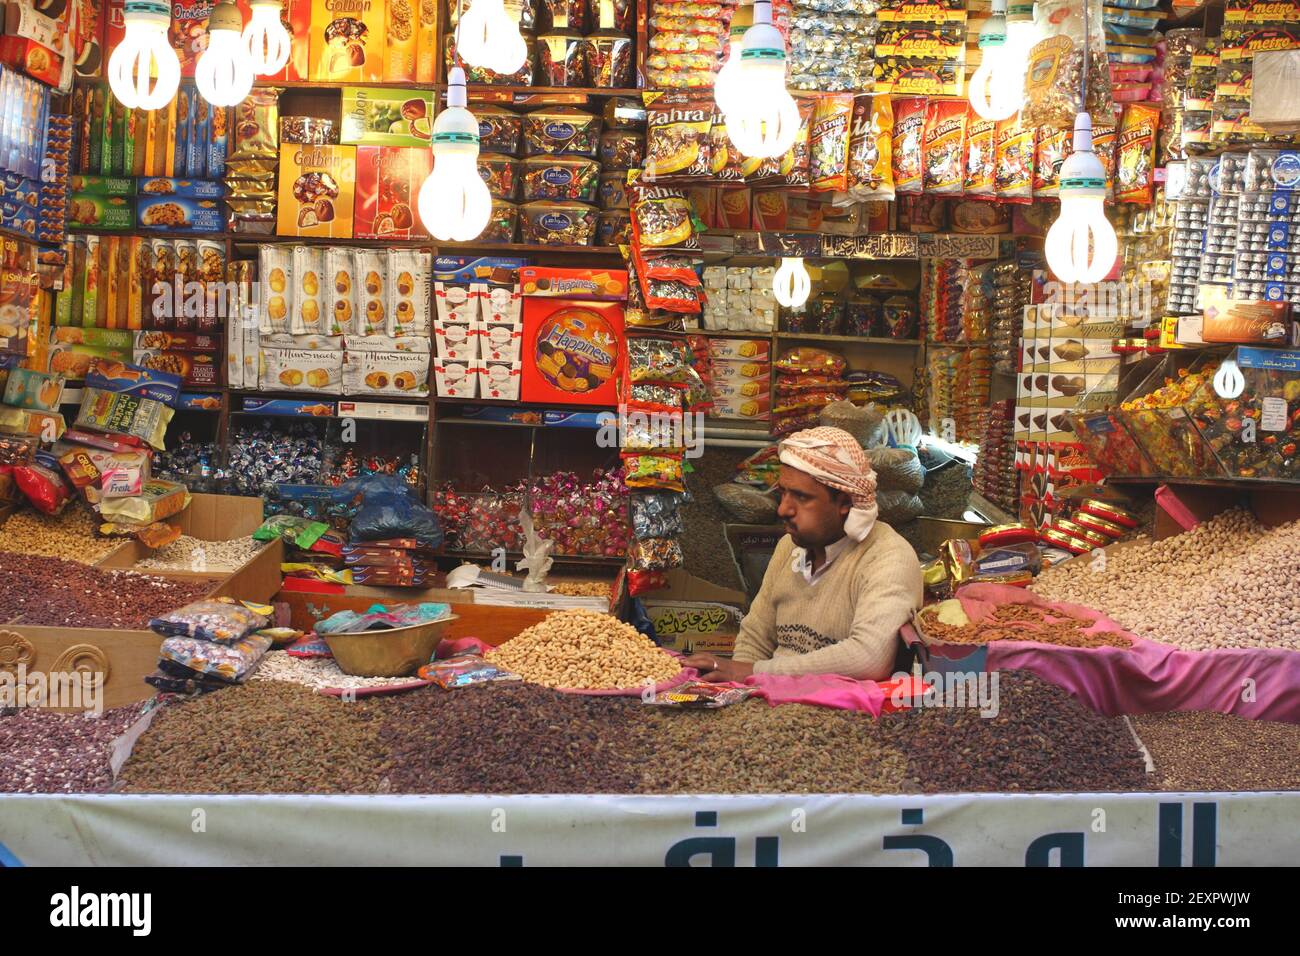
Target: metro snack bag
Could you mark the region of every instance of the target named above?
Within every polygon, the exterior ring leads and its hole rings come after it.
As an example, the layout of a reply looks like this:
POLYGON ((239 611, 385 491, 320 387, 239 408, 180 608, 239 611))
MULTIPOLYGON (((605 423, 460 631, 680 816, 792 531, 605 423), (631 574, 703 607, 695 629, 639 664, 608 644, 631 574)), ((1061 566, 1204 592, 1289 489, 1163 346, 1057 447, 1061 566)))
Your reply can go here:
POLYGON ((923 139, 923 186, 925 192, 940 195, 960 195, 964 186, 964 147, 968 108, 966 103, 935 100, 928 105, 923 139))
POLYGON ((997 121, 983 119, 971 110, 968 116, 965 155, 964 193, 967 197, 992 199, 996 197, 995 178, 995 154, 997 121))
POLYGON ((655 180, 708 179, 712 172, 711 138, 714 116, 712 97, 678 94, 666 94, 650 104, 647 110, 647 146, 646 169, 651 171, 655 180))
POLYGON ((1160 115, 1159 107, 1155 104, 1131 103, 1125 107, 1117 141, 1117 162, 1115 168, 1115 200, 1120 202, 1149 205, 1152 201, 1154 179, 1156 139, 1160 115))
POLYGON ((894 122, 891 148, 895 191, 896 195, 917 194, 923 192, 923 140, 928 101, 920 97, 895 100, 894 107, 894 122))
POLYGON ((382 0, 312 0, 309 54, 310 60, 309 79, 314 80, 378 82, 383 80, 383 73, 386 3, 382 0))
POLYGON ((995 135, 995 187, 997 198, 1003 201, 1026 203, 1032 202, 1032 188, 1035 153, 1035 128, 1022 123, 1020 113, 998 122, 995 135))
POLYGON ((812 192, 826 192, 845 191, 848 187, 848 170, 853 112, 853 95, 846 93, 837 93, 818 97, 814 103, 809 135, 809 166, 808 181, 812 192))
POLYGON ((891 97, 885 94, 862 93, 854 96, 848 167, 848 197, 857 202, 870 201, 892 202, 895 196, 892 160, 892 132, 894 123, 891 97))

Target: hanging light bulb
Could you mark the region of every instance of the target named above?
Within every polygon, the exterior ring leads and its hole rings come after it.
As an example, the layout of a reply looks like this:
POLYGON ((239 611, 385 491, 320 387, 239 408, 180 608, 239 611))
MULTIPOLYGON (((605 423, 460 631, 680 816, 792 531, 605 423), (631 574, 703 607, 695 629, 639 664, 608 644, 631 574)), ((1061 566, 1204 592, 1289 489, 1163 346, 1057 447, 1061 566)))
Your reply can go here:
POLYGON ((1213 383, 1216 393, 1225 400, 1235 399, 1241 395, 1246 387, 1244 377, 1238 365, 1234 359, 1230 358, 1221 363, 1213 379, 1213 383))
POLYGON ((715 78, 714 85, 714 98, 719 111, 724 117, 737 106, 739 90, 744 81, 740 73, 741 55, 743 48, 745 28, 733 26, 729 38, 726 59, 715 78))
POLYGON ((169 103, 176 93, 180 78, 180 65, 175 51, 169 43, 167 33, 170 22, 169 5, 157 0, 126 0, 123 13, 124 34, 109 60, 108 75, 110 86, 117 99, 128 109, 156 110, 169 103))
POLYGON ((746 31, 736 79, 724 96, 735 99, 725 118, 730 139, 743 155, 754 159, 775 157, 785 154, 793 145, 801 124, 799 111, 785 84, 786 57, 784 39, 772 23, 771 0, 754 0, 754 24, 746 31))
POLYGON ((1060 215, 1047 233, 1045 249, 1048 265, 1061 282, 1093 284, 1104 279, 1114 265, 1118 252, 1116 232, 1105 216, 1105 170, 1092 148, 1092 129, 1089 113, 1081 112, 1076 116, 1073 151, 1062 164, 1059 177, 1060 215))
POLYGON ((811 289, 811 279, 801 257, 784 257, 773 278, 773 294, 778 303, 785 308, 796 309, 804 305, 809 297, 811 289))
POLYGON ((479 133, 478 121, 466 108, 465 73, 461 67, 450 70, 447 106, 435 119, 432 136, 433 170, 419 191, 417 206, 423 224, 432 236, 443 241, 469 241, 477 238, 486 226, 491 214, 491 196, 478 171, 479 133))
POLYGON ((455 33, 456 51, 465 62, 472 66, 489 69, 503 76, 513 75, 523 67, 527 59, 527 46, 520 33, 517 22, 506 13, 503 0, 472 0, 470 8, 460 17, 455 33))
POLYGON ((1015 94, 1015 85, 1007 76, 1015 66, 1004 59, 1007 49, 1007 33, 1006 0, 993 0, 992 13, 981 28, 979 35, 980 64, 971 78, 968 93, 969 104, 979 116, 988 120, 1002 120, 1012 115, 1021 105, 1015 94))
POLYGON ((291 51, 292 41, 281 20, 281 5, 279 0, 255 0, 251 4, 251 17, 241 36, 256 75, 267 76, 280 72, 287 64, 291 51))
POLYGON ((208 44, 196 63, 195 82, 199 92, 210 104, 219 107, 235 106, 248 96, 254 80, 254 71, 249 55, 241 40, 242 18, 233 0, 223 0, 212 8, 208 23, 208 44))

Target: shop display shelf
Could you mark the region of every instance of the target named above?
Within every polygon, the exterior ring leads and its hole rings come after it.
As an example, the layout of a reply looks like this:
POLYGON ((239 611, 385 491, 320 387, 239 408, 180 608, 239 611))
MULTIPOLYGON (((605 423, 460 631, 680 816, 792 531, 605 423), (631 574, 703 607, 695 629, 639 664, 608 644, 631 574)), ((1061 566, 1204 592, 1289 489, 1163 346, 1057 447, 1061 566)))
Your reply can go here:
MULTIPOLYGON (((781 340, 798 340, 832 342, 850 344, 897 346, 915 348, 925 344, 921 339, 902 339, 837 335, 830 335, 811 333, 777 332, 776 337, 781 340)), ((732 336, 743 336, 748 333, 727 333, 732 336)))
MULTIPOLYGON (((613 406, 583 405, 565 405, 556 402, 540 403, 532 403, 520 401, 495 401, 478 397, 447 397, 435 396, 433 400, 437 405, 472 405, 515 408, 542 411, 553 410, 599 412, 616 412, 617 408, 613 406)), ((439 418, 440 423, 446 419, 439 418)))
MULTIPOLYGON (((231 397, 274 400, 279 399, 317 401, 326 404, 336 404, 342 401, 355 401, 423 406, 428 404, 428 397, 374 396, 361 396, 337 394, 327 394, 286 390, 266 391, 247 389, 229 389, 231 397)), ((261 415, 266 414, 256 410, 244 410, 241 403, 240 407, 232 407, 231 414, 261 415)), ((338 417, 336 414, 327 416, 302 416, 306 418, 319 417, 323 418, 338 417)), ((424 424, 423 419, 417 423, 424 424)))
POLYGON ((1274 488, 1292 491, 1300 490, 1300 479, 1294 480, 1279 478, 1235 478, 1185 477, 1169 475, 1156 475, 1154 476, 1111 476, 1106 478, 1106 483, 1114 485, 1172 485, 1243 490, 1247 491, 1274 488))
POLYGON ((274 234, 262 235, 248 233, 232 234, 228 237, 234 246, 247 246, 271 244, 286 244, 310 246, 370 246, 386 248, 433 248, 438 245, 435 240, 428 238, 402 240, 331 237, 299 236, 290 236, 274 234))
MULTIPOLYGON (((0 238, 10 238, 49 249, 58 248, 62 243, 42 240, 21 230, 7 227, 0 226, 0 238)), ((71 231, 65 231, 65 235, 71 235, 71 231)))
MULTIPOLYGON (((552 554, 550 556, 556 564, 618 566, 626 564, 626 557, 598 555, 560 555, 552 554)), ((497 556, 490 552, 474 552, 439 549, 434 554, 439 558, 454 558, 469 561, 491 561, 497 556)), ((506 558, 512 561, 523 557, 522 551, 506 551, 506 558)))
POLYGON ((440 251, 472 251, 488 253, 524 253, 539 254, 554 253, 614 256, 622 257, 618 246, 554 245, 523 243, 451 242, 435 242, 427 243, 433 245, 440 251))
MULTIPOLYGON (((607 88, 531 86, 486 84, 468 84, 466 88, 468 98, 471 102, 504 95, 527 98, 532 97, 581 95, 599 97, 639 97, 644 91, 639 88, 607 88)), ((445 91, 447 84, 437 84, 437 89, 445 91)))

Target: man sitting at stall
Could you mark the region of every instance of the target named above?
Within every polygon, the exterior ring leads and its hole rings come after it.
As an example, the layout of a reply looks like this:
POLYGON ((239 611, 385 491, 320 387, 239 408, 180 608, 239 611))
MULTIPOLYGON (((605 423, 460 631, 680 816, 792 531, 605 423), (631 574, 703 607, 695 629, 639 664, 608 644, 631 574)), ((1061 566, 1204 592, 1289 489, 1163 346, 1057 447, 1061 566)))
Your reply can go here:
POLYGON ((779 515, 789 533, 780 540, 769 564, 760 589, 742 623, 731 661, 700 653, 685 659, 708 681, 742 681, 751 674, 836 674, 858 679, 885 680, 891 675, 898 648, 898 630, 923 603, 922 569, 911 546, 889 526, 877 521, 876 476, 863 450, 853 436, 838 428, 819 427, 792 434, 780 443, 779 515))

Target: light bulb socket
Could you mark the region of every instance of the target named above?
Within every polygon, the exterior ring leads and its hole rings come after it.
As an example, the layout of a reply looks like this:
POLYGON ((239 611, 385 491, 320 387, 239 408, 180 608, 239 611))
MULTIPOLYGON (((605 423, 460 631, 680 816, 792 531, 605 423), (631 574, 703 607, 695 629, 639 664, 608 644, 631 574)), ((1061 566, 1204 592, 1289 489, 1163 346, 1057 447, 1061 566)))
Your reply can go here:
POLYGON ((213 7, 209 16, 207 27, 209 34, 217 30, 226 30, 238 33, 242 32, 244 26, 241 14, 236 4, 230 0, 224 0, 213 7))
POLYGON ((280 0, 253 0, 249 5, 251 10, 255 10, 261 8, 271 8, 279 11, 283 9, 280 0))
POLYGON ((170 4, 156 0, 127 0, 123 7, 123 16, 124 22, 148 23, 160 23, 165 27, 171 25, 170 4))
POLYGON ((995 13, 987 20, 981 28, 978 39, 978 46, 981 51, 989 50, 1004 46, 1007 40, 1007 23, 1006 16, 1001 13, 995 13))
POLYGON ((754 0, 753 5, 753 16, 752 21, 753 25, 766 25, 770 26, 773 22, 773 5, 772 0, 754 0))
POLYGON ((745 32, 741 56, 744 61, 773 61, 785 59, 785 42, 781 32, 769 23, 756 23, 745 32))

